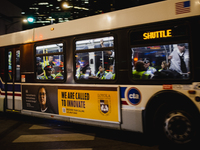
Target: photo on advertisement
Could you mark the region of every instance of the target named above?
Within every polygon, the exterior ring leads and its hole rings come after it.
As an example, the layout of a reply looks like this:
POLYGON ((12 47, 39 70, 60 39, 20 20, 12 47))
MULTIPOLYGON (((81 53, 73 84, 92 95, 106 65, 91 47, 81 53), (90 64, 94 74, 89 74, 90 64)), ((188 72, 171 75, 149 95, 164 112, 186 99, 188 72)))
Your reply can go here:
POLYGON ((46 113, 51 113, 58 114, 58 110, 57 93, 57 87, 47 86, 28 86, 24 85, 22 88, 23 96, 23 109, 28 110, 36 111, 46 113))

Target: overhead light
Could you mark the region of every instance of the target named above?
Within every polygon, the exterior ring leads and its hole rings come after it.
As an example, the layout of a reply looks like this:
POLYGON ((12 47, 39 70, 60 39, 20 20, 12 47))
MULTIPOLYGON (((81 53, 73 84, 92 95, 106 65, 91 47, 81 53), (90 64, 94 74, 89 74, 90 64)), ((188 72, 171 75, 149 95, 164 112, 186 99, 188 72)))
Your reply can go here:
POLYGON ((38 5, 48 5, 50 3, 46 2, 40 2, 42 3, 38 3, 38 5))
POLYGON ((63 3, 63 7, 66 8, 68 8, 69 7, 67 3, 63 3))
POLYGON ((23 22, 26 23, 29 21, 27 19, 23 19, 23 22))
POLYGON ((33 23, 34 19, 35 18, 29 17, 27 19, 28 22, 33 23))

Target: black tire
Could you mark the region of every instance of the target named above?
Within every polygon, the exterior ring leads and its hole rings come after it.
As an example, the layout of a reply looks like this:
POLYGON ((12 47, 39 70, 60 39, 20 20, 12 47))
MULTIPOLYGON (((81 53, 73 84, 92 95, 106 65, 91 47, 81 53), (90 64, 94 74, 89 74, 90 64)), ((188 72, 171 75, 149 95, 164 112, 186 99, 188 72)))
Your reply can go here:
POLYGON ((196 114, 194 114, 191 110, 175 105, 177 106, 172 106, 165 104, 158 110, 155 116, 154 121, 155 129, 158 136, 160 142, 165 143, 172 145, 178 145, 183 146, 190 145, 191 143, 195 141, 196 136, 198 132, 197 127, 198 121, 196 121, 197 119, 196 114))

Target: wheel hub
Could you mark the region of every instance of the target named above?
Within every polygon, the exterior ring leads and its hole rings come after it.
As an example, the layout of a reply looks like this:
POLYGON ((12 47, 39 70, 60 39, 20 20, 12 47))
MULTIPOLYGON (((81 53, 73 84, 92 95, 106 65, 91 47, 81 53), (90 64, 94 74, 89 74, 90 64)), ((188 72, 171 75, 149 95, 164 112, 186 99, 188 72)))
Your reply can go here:
POLYGON ((177 143, 186 143, 190 141, 192 139, 190 138, 192 133, 191 123, 190 121, 183 113, 179 112, 171 112, 166 116, 164 124, 164 130, 167 137, 171 140, 177 143))

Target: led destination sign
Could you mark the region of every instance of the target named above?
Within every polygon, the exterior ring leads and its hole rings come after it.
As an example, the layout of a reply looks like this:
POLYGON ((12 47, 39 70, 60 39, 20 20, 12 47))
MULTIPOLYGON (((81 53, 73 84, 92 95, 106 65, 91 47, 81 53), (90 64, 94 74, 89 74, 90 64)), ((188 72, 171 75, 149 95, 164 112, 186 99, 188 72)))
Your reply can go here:
POLYGON ((149 45, 150 43, 153 44, 153 42, 157 43, 164 42, 168 42, 182 39, 188 39, 188 34, 189 32, 188 27, 185 23, 179 25, 179 24, 174 25, 174 24, 170 26, 163 26, 155 25, 159 28, 151 28, 151 26, 145 28, 140 30, 139 28, 133 29, 133 30, 130 34, 130 42, 132 46, 138 45, 142 45, 145 44, 149 45))
POLYGON ((156 39, 163 38, 172 37, 172 32, 171 34, 172 30, 173 29, 169 29, 167 30, 162 30, 158 31, 148 32, 143 33, 143 39, 145 40, 152 39, 156 39))

